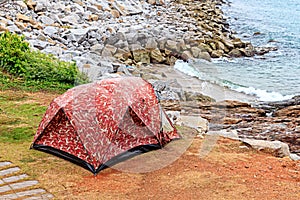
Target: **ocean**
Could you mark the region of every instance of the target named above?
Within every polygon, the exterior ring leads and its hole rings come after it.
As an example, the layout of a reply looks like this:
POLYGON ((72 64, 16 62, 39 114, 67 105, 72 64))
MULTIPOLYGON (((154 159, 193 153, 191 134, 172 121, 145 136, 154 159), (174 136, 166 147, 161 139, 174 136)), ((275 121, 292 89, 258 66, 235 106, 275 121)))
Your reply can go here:
POLYGON ((230 59, 226 58, 218 59, 214 59, 211 63, 200 60, 192 63, 185 63, 179 60, 175 65, 176 69, 193 76, 228 87, 234 90, 255 96, 262 101, 278 101, 291 98, 296 95, 300 95, 300 0, 287 0, 283 1, 277 0, 231 0, 231 3, 222 7, 225 16, 230 25, 231 29, 235 31, 237 36, 244 41, 249 41, 255 46, 268 46, 277 47, 278 51, 273 51, 262 56, 257 56, 249 58, 240 58, 230 59))

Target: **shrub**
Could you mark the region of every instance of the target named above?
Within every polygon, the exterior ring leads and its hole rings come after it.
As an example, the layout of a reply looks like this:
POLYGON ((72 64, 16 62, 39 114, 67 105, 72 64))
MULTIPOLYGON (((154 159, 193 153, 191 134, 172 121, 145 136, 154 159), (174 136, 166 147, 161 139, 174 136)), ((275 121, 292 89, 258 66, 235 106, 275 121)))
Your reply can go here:
POLYGON ((44 88, 51 87, 68 88, 72 87, 76 83, 86 83, 88 79, 84 74, 80 73, 74 62, 68 62, 62 61, 50 54, 47 54, 36 51, 31 50, 29 44, 25 40, 24 36, 20 36, 9 32, 5 32, 0 35, 0 69, 3 71, 8 73, 23 80, 25 85, 31 86, 35 86, 44 88))

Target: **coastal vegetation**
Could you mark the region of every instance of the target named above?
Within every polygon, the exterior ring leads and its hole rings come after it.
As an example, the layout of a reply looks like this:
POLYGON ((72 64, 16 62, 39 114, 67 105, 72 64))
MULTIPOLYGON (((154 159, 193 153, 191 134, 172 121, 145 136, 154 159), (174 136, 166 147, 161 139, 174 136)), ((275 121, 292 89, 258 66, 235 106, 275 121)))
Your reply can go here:
POLYGON ((8 32, 0 33, 0 89, 18 89, 36 91, 42 90, 53 91, 59 91, 61 92, 74 86, 75 85, 84 83, 88 81, 87 77, 77 69, 75 62, 68 62, 62 61, 50 54, 47 54, 31 49, 29 43, 25 41, 25 37, 23 36, 8 32))

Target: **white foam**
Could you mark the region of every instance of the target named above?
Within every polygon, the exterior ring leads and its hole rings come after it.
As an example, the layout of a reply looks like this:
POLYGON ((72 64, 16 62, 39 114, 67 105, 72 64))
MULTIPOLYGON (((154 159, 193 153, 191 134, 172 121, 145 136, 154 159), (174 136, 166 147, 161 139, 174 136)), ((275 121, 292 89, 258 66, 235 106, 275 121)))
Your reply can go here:
POLYGON ((234 84, 229 81, 225 83, 223 82, 225 81, 218 80, 214 80, 216 79, 212 76, 210 81, 209 78, 205 75, 198 71, 198 70, 188 63, 181 60, 177 60, 174 66, 175 69, 184 73, 190 76, 196 77, 200 79, 213 82, 223 86, 229 87, 230 89, 243 93, 257 97, 259 101, 280 101, 290 99, 295 95, 283 95, 277 92, 273 92, 255 88, 253 87, 249 87, 239 86, 234 84))
POLYGON ((280 101, 290 99, 294 96, 292 95, 287 95, 285 96, 277 92, 270 92, 265 90, 259 89, 252 87, 239 87, 234 89, 235 90, 239 92, 242 92, 246 94, 253 95, 258 97, 260 101, 280 101))
POLYGON ((195 68, 188 63, 181 60, 177 60, 175 63, 174 68, 175 69, 186 74, 190 76, 199 78, 200 79, 204 79, 203 74, 200 72, 195 68))

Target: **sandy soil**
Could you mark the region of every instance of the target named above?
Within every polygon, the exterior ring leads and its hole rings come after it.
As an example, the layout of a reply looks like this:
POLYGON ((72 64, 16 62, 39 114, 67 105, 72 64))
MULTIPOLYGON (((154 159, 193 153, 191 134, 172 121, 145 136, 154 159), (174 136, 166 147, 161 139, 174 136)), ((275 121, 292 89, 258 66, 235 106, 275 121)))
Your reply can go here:
MULTIPOLYGON (((61 180, 60 185, 64 185, 62 190, 58 192, 57 187, 49 188, 52 193, 56 195, 57 199, 196 199, 284 199, 299 199, 300 195, 300 162, 293 162, 286 158, 276 158, 264 153, 241 149, 238 142, 227 139, 220 139, 212 152, 205 157, 199 158, 199 148, 203 142, 203 139, 196 138, 190 147, 178 160, 163 168, 151 172, 143 173, 129 173, 110 168, 103 170, 96 176, 86 173, 79 173, 72 181, 70 172, 66 172, 65 180, 61 180)), ((139 166, 145 163, 138 163, 139 166)), ((46 175, 49 179, 53 178, 46 175)))

